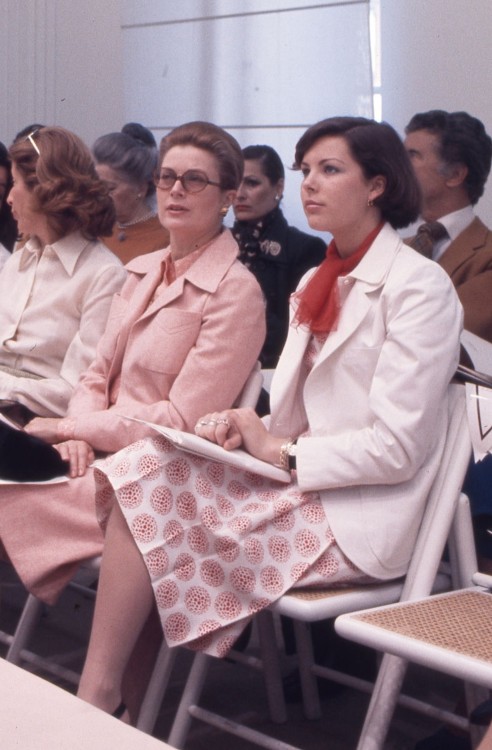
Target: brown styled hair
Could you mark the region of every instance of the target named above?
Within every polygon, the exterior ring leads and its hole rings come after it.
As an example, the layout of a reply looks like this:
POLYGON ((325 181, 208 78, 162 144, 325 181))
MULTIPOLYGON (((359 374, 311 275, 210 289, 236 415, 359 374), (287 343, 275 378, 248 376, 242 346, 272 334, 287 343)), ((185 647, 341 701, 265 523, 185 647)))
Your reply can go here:
POLYGON ((160 145, 159 167, 162 162, 164 156, 172 147, 190 145, 208 152, 214 156, 217 162, 221 190, 237 189, 241 181, 244 168, 243 156, 239 145, 235 138, 218 126, 208 122, 200 121, 194 121, 177 127, 163 138, 160 145))
POLYGON ((366 179, 381 175, 385 178, 386 184, 384 192, 374 200, 374 205, 380 209, 382 218, 387 221, 396 229, 406 227, 418 218, 421 198, 420 189, 409 158, 401 139, 393 128, 387 123, 380 123, 366 118, 345 116, 329 118, 319 122, 308 129, 296 144, 294 169, 300 169, 304 156, 319 139, 326 136, 340 136, 345 140, 355 161, 359 164, 366 179))
POLYGON ((72 132, 60 127, 42 127, 26 138, 14 142, 9 149, 10 158, 34 197, 34 208, 45 215, 51 229, 59 239, 78 229, 87 240, 111 234, 115 218, 113 202, 105 185, 98 177, 90 151, 80 138, 72 132))

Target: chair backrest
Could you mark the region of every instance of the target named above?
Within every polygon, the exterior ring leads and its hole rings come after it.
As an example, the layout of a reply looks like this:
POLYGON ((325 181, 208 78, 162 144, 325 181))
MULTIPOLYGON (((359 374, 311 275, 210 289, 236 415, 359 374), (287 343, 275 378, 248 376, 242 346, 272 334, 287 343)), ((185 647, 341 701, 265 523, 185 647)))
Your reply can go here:
POLYGON ((465 386, 452 383, 449 387, 449 401, 448 410, 449 414, 448 429, 441 463, 431 489, 402 593, 401 600, 411 600, 430 594, 441 559, 443 550, 449 535, 461 490, 471 455, 471 441, 466 414, 465 386))
MULTIPOLYGON (((401 596, 399 601, 410 602, 427 597, 431 592, 446 541, 455 542, 457 525, 462 525, 463 520, 462 513, 467 511, 467 497, 460 492, 471 454, 471 442, 466 413, 465 386, 455 384, 450 386, 449 399, 449 421, 442 461, 430 492, 424 516, 401 596)), ((370 704, 356 750, 374 750, 383 746, 405 674, 406 666, 405 659, 385 653, 383 657, 376 682, 373 687, 370 704)), ((342 636, 356 640, 350 627, 352 620, 356 622, 360 613, 356 611, 337 619, 336 629, 342 636)), ((476 563, 468 565, 469 571, 476 570, 476 563)), ((468 544, 475 552, 472 536, 468 544)), ((383 644, 378 640, 378 650, 384 650, 383 644)), ((368 640, 364 638, 363 643, 370 644, 368 640)))
POLYGON ((492 343, 466 330, 462 331, 461 341, 462 345, 466 351, 473 363, 475 370, 487 374, 492 375, 492 343))
POLYGON ((262 368, 263 383, 263 387, 269 394, 271 389, 271 383, 276 369, 270 368, 262 368))
POLYGON ((260 362, 257 360, 235 404, 236 407, 249 407, 254 408, 256 407, 263 383, 263 379, 260 362))

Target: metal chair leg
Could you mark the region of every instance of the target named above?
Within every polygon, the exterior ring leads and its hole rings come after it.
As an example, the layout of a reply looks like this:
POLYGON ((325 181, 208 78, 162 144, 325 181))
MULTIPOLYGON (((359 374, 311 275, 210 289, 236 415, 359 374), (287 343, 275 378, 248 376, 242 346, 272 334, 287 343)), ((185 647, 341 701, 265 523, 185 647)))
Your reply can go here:
POLYGON ((6 656, 6 660, 15 664, 20 664, 21 660, 21 653, 29 641, 41 616, 44 605, 42 601, 31 594, 29 594, 24 607, 13 636, 12 641, 6 656))
POLYGON ((195 654, 195 657, 179 705, 167 743, 173 747, 178 748, 182 748, 187 736, 191 722, 192 716, 189 709, 195 706, 201 694, 211 657, 202 653, 195 654))
POLYGON ((170 649, 164 641, 160 649, 139 714, 137 724, 137 728, 148 733, 152 733, 169 681, 176 657, 177 653, 177 649, 170 649))

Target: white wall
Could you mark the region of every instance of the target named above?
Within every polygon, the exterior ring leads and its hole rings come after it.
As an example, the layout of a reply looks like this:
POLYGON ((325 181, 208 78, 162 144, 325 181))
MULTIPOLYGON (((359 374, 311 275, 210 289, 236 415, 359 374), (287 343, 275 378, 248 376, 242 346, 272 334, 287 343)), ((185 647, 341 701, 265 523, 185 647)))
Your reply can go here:
MULTIPOLYGON (((437 108, 450 111, 465 110, 483 121, 488 133, 492 136, 492 0, 381 0, 381 18, 382 110, 383 118, 395 126, 401 135, 412 114, 437 108)), ((477 205, 477 212, 492 227, 492 175, 486 192, 477 205)))
POLYGON ((124 121, 120 7, 120 0, 0 0, 0 89, 2 105, 0 109, 0 139, 8 145, 17 132, 26 125, 33 122, 61 125, 75 131, 90 145, 98 135, 121 127, 124 121))
POLYGON ((372 82, 369 37, 368 0, 181 0, 175 3, 156 0, 125 0, 123 8, 123 34, 126 119, 142 121, 152 129, 159 140, 170 128, 187 121, 201 119, 212 121, 224 127, 236 137, 241 146, 267 143, 277 150, 286 168, 286 186, 282 207, 289 221, 301 228, 310 231, 299 200, 300 175, 287 171, 292 164, 295 144, 308 125, 330 115, 345 113, 372 116, 372 82))
MULTIPOLYGON (((157 136, 187 117, 208 116, 231 128, 242 144, 268 141, 278 149, 286 165, 291 163, 293 145, 306 124, 332 114, 353 113, 370 114, 370 103, 363 98, 368 79, 367 59, 363 50, 367 42, 367 32, 354 32, 356 18, 368 8, 364 0, 349 0, 343 10, 349 14, 342 28, 349 33, 349 42, 341 41, 337 25, 330 21, 343 11, 339 0, 0 0, 0 140, 8 143, 20 128, 33 121, 61 124, 76 131, 90 144, 101 133, 119 129, 126 120, 137 119, 154 128, 157 136), (341 61, 349 77, 332 76, 333 61, 341 61), (355 104, 350 106, 344 80, 354 85, 355 104)), ((383 116, 401 132, 414 112, 440 107, 451 110, 464 109, 481 118, 492 134, 492 0, 381 0, 382 82, 383 116)), ((478 212, 492 226, 492 177, 490 186, 478 205, 478 212)), ((296 174, 288 174, 292 205, 297 202, 296 174)))

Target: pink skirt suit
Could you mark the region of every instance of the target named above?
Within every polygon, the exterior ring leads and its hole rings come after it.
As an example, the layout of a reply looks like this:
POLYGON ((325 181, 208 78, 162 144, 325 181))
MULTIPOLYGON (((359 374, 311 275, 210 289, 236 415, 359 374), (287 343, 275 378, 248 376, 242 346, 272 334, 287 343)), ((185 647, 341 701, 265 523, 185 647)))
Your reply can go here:
MULTIPOLYGON (((113 453, 152 433, 148 427, 127 417, 155 422, 182 430, 192 430, 198 418, 204 413, 230 407, 238 396, 258 356, 265 337, 265 314, 261 290, 253 276, 237 259, 237 245, 228 230, 224 230, 211 244, 175 264, 171 263, 169 249, 137 257, 128 266, 129 277, 121 292, 114 297, 105 333, 100 342, 94 362, 82 377, 71 400, 67 417, 61 424, 62 437, 85 440, 101 455, 113 453)), ((102 552, 103 536, 95 514, 95 490, 93 470, 89 469, 84 476, 59 484, 40 486, 0 486, 0 541, 7 556, 28 590, 48 603, 54 602, 81 562, 102 552)))

